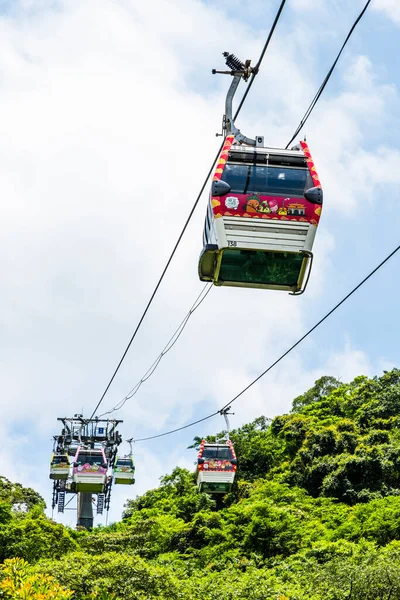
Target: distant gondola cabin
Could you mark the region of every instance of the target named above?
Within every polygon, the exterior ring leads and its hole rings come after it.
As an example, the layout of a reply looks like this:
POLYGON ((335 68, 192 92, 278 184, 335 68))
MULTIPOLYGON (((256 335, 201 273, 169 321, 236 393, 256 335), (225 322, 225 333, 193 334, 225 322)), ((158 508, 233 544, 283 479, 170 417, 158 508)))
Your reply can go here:
POLYGON ((237 465, 237 460, 231 440, 223 443, 209 443, 203 440, 200 446, 197 463, 197 485, 200 492, 213 493, 225 493, 229 492, 234 481, 237 465))
POLYGON ((50 473, 49 478, 55 480, 67 480, 69 475, 70 467, 69 459, 67 454, 53 454, 51 459, 50 468, 50 473))
POLYGON ((114 480, 115 484, 130 485, 135 483, 135 468, 134 461, 132 456, 127 456, 123 457, 117 457, 114 464, 113 468, 113 472, 114 480))
POLYGON ((87 449, 79 447, 74 459, 73 468, 73 481, 76 492, 85 492, 100 493, 104 492, 108 467, 106 458, 103 449, 87 449))

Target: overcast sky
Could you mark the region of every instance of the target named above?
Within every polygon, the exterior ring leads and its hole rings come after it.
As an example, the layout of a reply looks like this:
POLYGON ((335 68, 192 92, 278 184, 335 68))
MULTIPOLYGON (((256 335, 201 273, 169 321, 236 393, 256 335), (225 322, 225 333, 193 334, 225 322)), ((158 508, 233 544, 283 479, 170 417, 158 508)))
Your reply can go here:
MULTIPOLYGON (((1 279, 0 314, 1 348, 0 474, 37 489, 51 506, 51 484, 48 477, 53 435, 60 432, 56 417, 91 414, 123 352, 191 208, 221 141, 214 134, 219 132, 229 78, 211 75, 211 68, 225 68, 221 53, 227 50, 255 64, 281 0, 0 0, 0 184, 2 204, 0 227, 1 279)), ((398 68, 400 13, 399 0, 372 0, 304 131, 322 181, 325 202, 315 245, 315 263, 307 293, 298 298, 279 292, 215 287, 192 318, 180 339, 142 389, 115 416, 125 421, 120 428, 124 438, 154 435, 209 414, 225 404, 304 333, 399 243, 400 125, 398 68)), ((324 373, 348 381, 358 374, 375 375, 400 364, 398 337, 399 256, 395 256, 385 267, 294 352, 234 404, 233 428, 261 415, 272 416, 289 411, 292 400, 324 373)), ((263 64, 236 125, 248 136, 264 135, 267 145, 285 147, 366 0, 288 0, 263 64)), ((101 407, 111 409, 137 382, 161 350, 203 287, 196 274, 207 197, 205 193, 163 284, 114 383, 101 407)), ((223 418, 219 417, 161 440, 134 444, 138 483, 130 489, 114 487, 110 520, 119 519, 124 500, 157 485, 159 478, 178 464, 192 469, 195 453, 186 449, 195 435, 209 435, 224 428, 223 418)), ((74 525, 72 512, 56 519, 74 525)))

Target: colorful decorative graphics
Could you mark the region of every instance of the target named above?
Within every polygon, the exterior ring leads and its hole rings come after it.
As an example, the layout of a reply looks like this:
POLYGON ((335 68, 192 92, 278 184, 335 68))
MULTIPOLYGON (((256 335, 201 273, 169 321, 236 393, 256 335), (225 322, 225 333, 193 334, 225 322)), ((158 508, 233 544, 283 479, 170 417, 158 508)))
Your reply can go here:
POLYGON ((259 212, 260 202, 260 198, 257 194, 253 194, 247 197, 247 201, 244 206, 244 210, 248 213, 255 213, 259 212))
POLYGON ((105 474, 108 470, 97 464, 93 464, 85 463, 83 465, 79 465, 74 471, 82 474, 87 473, 94 473, 105 474))
POLYGON ((306 213, 306 209, 304 205, 305 204, 294 203, 290 203, 292 204, 288 204, 287 210, 287 214, 289 215, 296 216, 304 216, 306 213))
POLYGON ((229 151, 234 141, 234 136, 232 135, 227 136, 219 158, 213 180, 220 180, 223 171, 223 167, 226 163, 228 156, 229 151))
POLYGON ((215 470, 234 470, 233 467, 232 463, 228 460, 223 460, 209 459, 209 461, 204 463, 203 468, 205 470, 210 470, 208 471, 215 470))
POLYGON ((315 187, 321 187, 321 184, 316 170, 315 165, 313 160, 308 146, 306 142, 304 141, 300 141, 300 145, 306 158, 306 162, 312 178, 313 183, 315 187))
MULTIPOLYGON (((286 221, 304 221, 317 226, 323 208, 299 195, 285 197, 276 195, 276 191, 270 195, 261 192, 237 193, 234 188, 228 195, 217 197, 212 197, 210 201, 212 206, 214 219, 224 216, 272 219, 286 221), (234 213, 228 212, 230 210, 235 211, 234 213)), ((223 180, 223 172, 227 164, 229 152, 234 141, 234 136, 227 136, 217 164, 213 180, 223 180)), ((313 186, 321 188, 321 184, 308 146, 306 142, 299 142, 311 177, 313 186)))
POLYGON ((202 440, 197 458, 205 460, 204 462, 198 465, 198 471, 236 471, 236 465, 231 462, 233 459, 236 463, 236 455, 232 444, 229 439, 226 443, 220 444, 214 444, 212 449, 204 440, 202 440), (214 454, 210 456, 206 455, 205 450, 205 446, 209 453, 214 454), (229 458, 224 457, 225 454, 230 454, 229 458))
POLYGON ((239 200, 237 197, 229 196, 225 198, 225 206, 230 209, 237 209, 237 208, 239 205, 239 200))
POLYGON ((260 202, 258 208, 257 207, 257 212, 265 213, 268 214, 272 212, 272 210, 268 201, 265 200, 260 202))
POLYGON ((130 473, 136 472, 134 467, 124 466, 117 466, 115 467, 114 468, 114 472, 119 473, 117 472, 130 473))
POLYGON ((271 200, 269 200, 268 203, 270 210, 272 213, 276 213, 280 210, 279 209, 278 201, 273 199, 271 200))

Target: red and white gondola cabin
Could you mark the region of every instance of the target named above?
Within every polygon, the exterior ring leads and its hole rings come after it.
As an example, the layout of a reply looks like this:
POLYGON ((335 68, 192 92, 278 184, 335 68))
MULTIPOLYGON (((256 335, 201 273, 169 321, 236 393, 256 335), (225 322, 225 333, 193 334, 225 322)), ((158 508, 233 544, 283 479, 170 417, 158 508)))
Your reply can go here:
POLYGON ((209 443, 202 439, 198 455, 197 466, 197 485, 200 492, 216 494, 229 492, 234 481, 237 467, 237 460, 233 446, 230 439, 223 443, 209 443))
POLYGON ((203 243, 204 247, 199 260, 199 276, 202 281, 212 281, 215 285, 285 290, 297 295, 303 292, 307 284, 313 257, 312 248, 322 209, 323 195, 320 181, 307 144, 303 142, 289 150, 261 147, 253 147, 237 144, 234 135, 228 135, 218 161, 212 184, 205 224, 203 243))

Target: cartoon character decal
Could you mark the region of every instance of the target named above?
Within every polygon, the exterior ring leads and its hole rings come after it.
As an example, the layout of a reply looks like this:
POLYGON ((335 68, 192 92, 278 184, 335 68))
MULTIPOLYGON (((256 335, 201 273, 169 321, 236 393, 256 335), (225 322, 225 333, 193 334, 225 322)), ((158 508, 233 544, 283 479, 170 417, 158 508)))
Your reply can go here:
POLYGON ((114 472, 118 473, 119 472, 128 473, 132 473, 136 470, 135 469, 134 467, 124 466, 116 466, 118 467, 114 467, 114 472))
POLYGON ((270 204, 269 201, 265 200, 264 200, 259 203, 259 205, 257 211, 258 212, 266 214, 270 214, 271 212, 270 204))
POLYGON ((232 196, 228 196, 225 200, 225 204, 226 208, 236 210, 239 205, 239 199, 236 197, 232 196))
POLYGON ((260 199, 258 195, 256 194, 251 194, 247 199, 247 201, 243 207, 243 210, 247 213, 254 213, 252 214, 259 212, 260 203, 260 199))
POLYGON ((279 204, 277 199, 261 200, 258 194, 253 194, 248 197, 247 201, 243 207, 244 210, 248 213, 256 214, 254 213, 269 214, 273 216, 273 217, 277 215, 287 215, 288 213, 287 208, 279 209, 279 204))
POLYGON ((97 473, 97 472, 101 473, 105 473, 106 469, 97 464, 93 464, 85 463, 83 465, 79 465, 77 468, 78 473, 79 472, 86 473, 97 473))
POLYGON ((287 214, 293 216, 304 216, 306 213, 306 209, 304 204, 296 203, 292 203, 288 205, 287 210, 287 214))
POLYGON ((89 456, 78 449, 77 455, 75 455, 73 471, 74 474, 85 474, 102 475, 106 474, 107 470, 107 461, 104 455, 89 456))
POLYGON ((268 201, 268 203, 272 214, 273 213, 277 213, 279 209, 278 202, 277 200, 273 199, 271 200, 268 201))
POLYGON ((232 461, 227 460, 209 459, 203 465, 204 470, 233 470, 233 466, 231 462, 232 461))

